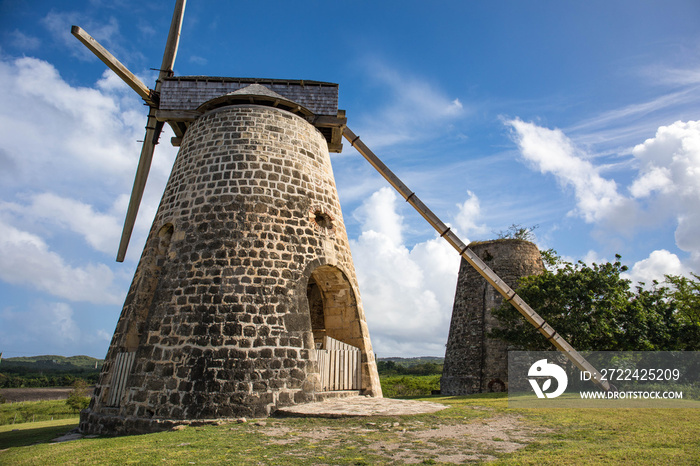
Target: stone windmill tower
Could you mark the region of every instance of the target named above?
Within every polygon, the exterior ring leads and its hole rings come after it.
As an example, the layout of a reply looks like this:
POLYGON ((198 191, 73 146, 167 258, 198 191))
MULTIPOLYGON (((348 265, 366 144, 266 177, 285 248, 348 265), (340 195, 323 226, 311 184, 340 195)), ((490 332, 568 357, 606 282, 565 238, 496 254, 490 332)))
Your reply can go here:
POLYGON ((348 394, 382 395, 328 152, 340 152, 344 113, 338 109, 338 84, 312 81, 172 76, 185 1, 177 1, 160 75, 154 90, 150 90, 77 25, 71 31, 140 94, 150 108, 144 142, 117 260, 123 261, 146 180, 154 148, 164 123, 171 125, 176 135, 172 142, 180 148, 115 331, 90 407, 81 414, 81 430, 96 433, 129 433, 156 430, 178 423, 244 416, 267 416, 282 406, 348 394))
MULTIPOLYGON (((440 388, 443 395, 464 395, 476 393, 506 391, 508 387, 508 345, 501 340, 489 337, 489 332, 501 325, 491 312, 501 305, 504 299, 464 258, 461 263, 459 272, 440 388)), ((490 241, 470 243, 469 248, 511 287, 515 287, 519 278, 542 273, 544 268, 539 250, 535 244, 521 239, 500 239, 490 241)))

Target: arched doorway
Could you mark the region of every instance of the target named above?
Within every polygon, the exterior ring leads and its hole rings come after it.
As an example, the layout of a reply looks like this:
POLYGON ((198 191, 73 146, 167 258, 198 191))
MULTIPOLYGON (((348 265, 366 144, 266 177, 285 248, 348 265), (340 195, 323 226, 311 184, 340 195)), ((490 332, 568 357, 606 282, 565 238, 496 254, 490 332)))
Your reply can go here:
POLYGON ((309 277, 306 290, 312 331, 318 361, 323 391, 350 390, 362 390, 362 361, 368 358, 363 358, 364 340, 356 296, 350 283, 345 274, 338 268, 326 264, 315 269, 309 277))
POLYGON ((346 276, 339 268, 329 265, 322 265, 313 270, 307 282, 307 296, 314 340, 320 339, 327 336, 358 348, 363 348, 363 337, 357 300, 352 286, 346 276))

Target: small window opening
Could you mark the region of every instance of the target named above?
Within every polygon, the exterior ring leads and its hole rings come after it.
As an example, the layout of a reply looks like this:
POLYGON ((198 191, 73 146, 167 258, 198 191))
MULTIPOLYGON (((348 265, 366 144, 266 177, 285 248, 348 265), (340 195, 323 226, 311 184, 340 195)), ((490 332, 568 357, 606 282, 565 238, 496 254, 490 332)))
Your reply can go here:
POLYGON ((333 230, 334 226, 333 222, 333 218, 328 214, 319 209, 311 211, 310 216, 313 223, 316 228, 323 231, 328 230, 333 230))

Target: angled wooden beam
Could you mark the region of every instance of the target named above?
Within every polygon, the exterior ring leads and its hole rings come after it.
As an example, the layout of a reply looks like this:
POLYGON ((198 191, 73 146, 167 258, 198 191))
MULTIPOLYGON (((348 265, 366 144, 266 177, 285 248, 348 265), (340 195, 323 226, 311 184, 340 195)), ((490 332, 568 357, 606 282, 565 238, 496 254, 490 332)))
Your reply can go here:
POLYGON ((325 115, 318 115, 313 118, 312 124, 317 127, 344 127, 347 123, 347 118, 342 118, 325 115))
POLYGON ((611 390, 611 386, 593 366, 579 353, 521 298, 491 269, 466 245, 460 240, 458 236, 433 213, 371 150, 347 126, 343 128, 343 135, 351 144, 402 196, 468 263, 510 303, 543 335, 577 367, 592 374, 592 382, 606 391, 611 390))
POLYGON ((101 45, 91 36, 88 33, 78 26, 73 25, 70 32, 77 38, 128 85, 145 101, 151 106, 157 106, 156 99, 152 91, 137 77, 132 73, 115 57, 101 45))

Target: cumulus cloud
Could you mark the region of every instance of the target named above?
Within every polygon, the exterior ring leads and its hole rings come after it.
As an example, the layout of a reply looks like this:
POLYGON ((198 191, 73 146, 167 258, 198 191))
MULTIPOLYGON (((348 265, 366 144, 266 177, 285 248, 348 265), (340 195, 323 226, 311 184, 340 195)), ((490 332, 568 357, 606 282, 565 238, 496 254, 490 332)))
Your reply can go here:
POLYGON ((59 254, 50 250, 49 246, 38 236, 0 222, 0 279, 8 283, 33 288, 70 301, 83 301, 99 304, 117 304, 122 302, 123 298, 113 287, 114 277, 112 271, 104 264, 89 264, 82 267, 75 267, 68 265, 59 254))
POLYGON ((630 194, 636 199, 645 201, 656 213, 675 217, 677 224, 675 238, 677 246, 685 251, 690 252, 700 259, 700 198, 700 121, 692 121, 684 122, 678 121, 668 126, 663 126, 658 129, 655 136, 636 146, 632 152, 640 166, 639 175, 630 187, 630 194))
POLYGON ((18 167, 20 176, 15 182, 24 183, 33 177, 34 182, 55 185, 62 179, 68 179, 99 177, 103 185, 125 184, 133 173, 133 168, 140 149, 136 141, 142 131, 143 121, 124 121, 124 110, 114 96, 89 88, 73 88, 63 81, 54 67, 48 63, 37 59, 27 57, 9 61, 0 61, 0 83, 5 91, 0 95, 0 145, 18 167))
MULTIPOLYGON (((642 225, 656 227, 671 219, 676 222, 675 242, 680 249, 688 252, 695 267, 700 266, 700 221, 700 121, 678 121, 670 125, 659 127, 655 136, 633 147, 632 154, 637 165, 637 171, 627 189, 629 196, 623 196, 614 180, 604 178, 599 167, 593 165, 562 131, 545 128, 516 119, 506 122, 514 129, 514 136, 523 157, 542 173, 554 174, 561 186, 574 188, 577 208, 574 213, 582 217, 586 222, 628 231, 642 225)), ((662 280, 665 273, 687 273, 677 256, 665 250, 655 251, 646 259, 635 264, 630 275, 643 281, 662 280)))
MULTIPOLYGON (((74 87, 65 82, 50 63, 30 57, 15 59, 0 58, 0 85, 4 89, 0 96, 0 167, 8 169, 1 174, 0 199, 26 209, 25 218, 32 216, 44 222, 50 218, 61 226, 83 236, 94 249, 114 255, 118 244, 115 235, 119 235, 141 148, 138 140, 144 136, 145 111, 139 98, 109 70, 100 77, 93 88, 74 87)), ((148 231, 177 151, 168 144, 157 146, 131 246, 141 244, 148 231)), ((131 247, 126 260, 135 260, 140 252, 138 247, 131 247)), ((167 141, 172 132, 167 127, 162 139, 167 141)))
POLYGON ((615 181, 606 179, 600 175, 600 170, 586 159, 584 155, 561 130, 545 128, 519 119, 515 119, 507 122, 514 130, 514 136, 523 157, 543 174, 553 174, 562 187, 573 188, 577 205, 575 213, 583 217, 586 222, 594 223, 606 220, 620 222, 619 213, 630 212, 631 203, 619 193, 615 181))
POLYGON ((401 244, 403 241, 402 236, 403 224, 402 226, 403 217, 396 212, 396 195, 392 189, 387 187, 384 187, 374 193, 357 209, 353 212, 353 216, 361 223, 363 231, 371 231, 386 238, 391 244, 401 244))
POLYGON ((12 203, 0 204, 0 212, 9 211, 16 215, 22 216, 25 220, 32 223, 39 222, 46 222, 51 226, 57 226, 79 234, 96 250, 112 255, 120 238, 121 224, 115 215, 96 212, 93 206, 74 199, 65 198, 53 193, 43 193, 31 196, 29 205, 12 203))
POLYGON ((358 238, 350 241, 366 314, 375 352, 385 356, 399 355, 406 356, 435 355, 443 354, 448 331, 459 266, 459 257, 443 239, 436 238, 417 244, 410 249, 404 244, 402 218, 397 212, 397 195, 388 188, 383 188, 371 195, 355 213, 356 217, 362 221, 362 232, 358 238))
MULTIPOLYGON (((488 232, 487 227, 483 224, 477 224, 478 219, 481 217, 481 209, 478 197, 472 191, 466 191, 469 197, 461 204, 457 204, 458 212, 455 217, 456 225, 464 235, 480 235, 488 232)), ((466 243, 470 242, 465 238, 461 238, 466 243)))
POLYGON ((684 266, 678 256, 664 249, 653 251, 647 258, 637 262, 626 273, 622 274, 623 277, 631 280, 633 284, 640 283, 644 283, 647 287, 651 286, 654 280, 660 283, 664 281, 666 275, 688 275, 690 271, 686 266, 684 266))

